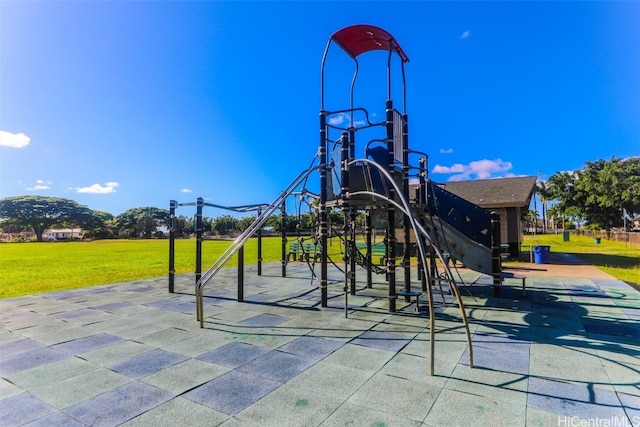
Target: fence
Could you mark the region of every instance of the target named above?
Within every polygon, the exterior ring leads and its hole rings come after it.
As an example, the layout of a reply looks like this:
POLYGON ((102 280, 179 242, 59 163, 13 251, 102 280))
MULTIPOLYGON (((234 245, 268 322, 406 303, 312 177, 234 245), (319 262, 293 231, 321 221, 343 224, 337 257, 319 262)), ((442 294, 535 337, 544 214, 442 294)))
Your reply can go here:
POLYGON ((599 237, 603 239, 612 240, 622 242, 626 242, 630 245, 635 246, 640 246, 640 232, 633 232, 611 231, 601 230, 593 231, 587 230, 589 231, 580 231, 580 234, 588 236, 599 237))

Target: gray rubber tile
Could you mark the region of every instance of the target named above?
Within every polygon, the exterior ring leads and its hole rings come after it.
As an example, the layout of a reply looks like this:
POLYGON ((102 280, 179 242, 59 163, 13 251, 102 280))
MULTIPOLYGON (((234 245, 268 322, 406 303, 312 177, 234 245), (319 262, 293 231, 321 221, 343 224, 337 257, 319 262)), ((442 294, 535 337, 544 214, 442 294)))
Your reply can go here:
POLYGON ((122 424, 122 427, 176 426, 195 427, 209 427, 221 425, 224 421, 228 420, 230 416, 181 397, 178 397, 160 405, 145 413, 122 424))
POLYGON ((578 385, 532 377, 529 382, 527 406, 568 417, 578 417, 584 419, 625 419, 626 415, 619 398, 615 392, 591 387, 586 385, 578 385))
POLYGON ((123 338, 105 333, 101 333, 55 345, 50 348, 60 350, 69 354, 76 355, 85 353, 103 348, 124 341, 123 338))
POLYGON ((230 368, 235 368, 240 366, 266 354, 271 350, 268 349, 240 342, 233 342, 205 353, 199 356, 198 359, 209 362, 218 364, 230 368))
POLYGON ((351 341, 351 344, 355 344, 378 349, 397 352, 403 349, 412 339, 398 334, 375 331, 366 331, 359 336, 351 341))
POLYGON ((640 396, 623 393, 618 393, 618 396, 627 414, 631 421, 635 423, 640 424, 640 396))
POLYGON ((55 413, 55 409, 38 399, 28 393, 23 393, 1 400, 0 401, 0 425, 4 427, 15 426, 20 426, 31 422, 51 414, 55 413))
POLYGON ((96 315, 96 310, 89 308, 80 308, 82 309, 77 309, 63 312, 54 314, 51 316, 58 319, 70 320, 85 316, 92 315, 96 315))
POLYGON ((7 356, 28 351, 45 348, 45 346, 37 341, 26 338, 9 342, 4 344, 0 344, 0 355, 2 355, 2 359, 6 359, 7 356))
POLYGON ((195 389, 184 394, 183 397, 192 401, 226 414, 231 415, 235 415, 281 385, 279 382, 273 381, 251 374, 240 372, 234 370, 211 381, 195 389))
POLYGON ((283 383, 293 378, 314 364, 314 360, 274 350, 238 368, 241 371, 252 375, 261 376, 277 382, 283 383))
POLYGON ((130 307, 133 305, 131 302, 126 301, 122 301, 120 302, 116 302, 103 304, 101 305, 93 306, 94 309, 103 311, 110 312, 116 311, 120 309, 130 307))
POLYGON ((0 374, 4 377, 25 370, 40 366, 49 363, 61 360, 72 356, 67 353, 50 348, 38 348, 33 350, 17 353, 14 354, 7 358, 3 356, 0 362, 0 374))
POLYGON ((195 301, 191 302, 174 299, 169 299, 151 303, 145 305, 152 307, 174 312, 181 313, 195 313, 196 308, 195 301))
POLYGON ((44 417, 38 419, 23 426, 24 427, 51 427, 55 426, 74 427, 85 427, 85 425, 81 423, 67 415, 61 412, 56 412, 51 414, 44 417))
MULTIPOLYGON (((506 351, 502 348, 489 348, 478 346, 474 346, 473 357, 474 366, 496 371, 507 372, 525 375, 529 374, 530 358, 528 354, 518 352, 506 351)), ((459 360, 459 364, 468 365, 468 348, 459 360)))
POLYGON ((173 397, 170 393, 146 384, 135 381, 63 410, 65 414, 87 425, 96 426, 115 426, 139 415, 167 401, 173 397))
POLYGON ((132 378, 139 379, 157 372, 186 360, 186 356, 170 352, 160 349, 156 349, 151 351, 114 364, 108 365, 107 367, 117 372, 128 376, 132 378))
POLYGON ((303 336, 279 348, 278 350, 288 353, 307 358, 308 360, 315 361, 321 360, 344 345, 343 342, 311 336, 303 336))
POLYGON ((267 314, 262 314, 246 319, 237 323, 240 325, 247 326, 268 327, 275 326, 289 320, 291 318, 272 314, 265 313, 267 314))

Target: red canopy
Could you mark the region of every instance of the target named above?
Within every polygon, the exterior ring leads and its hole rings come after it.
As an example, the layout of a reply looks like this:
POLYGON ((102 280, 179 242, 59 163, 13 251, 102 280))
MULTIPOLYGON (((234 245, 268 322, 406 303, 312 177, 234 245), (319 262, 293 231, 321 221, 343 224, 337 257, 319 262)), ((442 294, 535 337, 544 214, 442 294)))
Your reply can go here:
POLYGON ((408 62, 409 59, 404 52, 393 36, 386 31, 378 27, 370 25, 355 25, 343 28, 334 33, 331 38, 349 54, 354 58, 363 53, 373 50, 390 50, 394 51, 402 58, 403 62, 408 62))

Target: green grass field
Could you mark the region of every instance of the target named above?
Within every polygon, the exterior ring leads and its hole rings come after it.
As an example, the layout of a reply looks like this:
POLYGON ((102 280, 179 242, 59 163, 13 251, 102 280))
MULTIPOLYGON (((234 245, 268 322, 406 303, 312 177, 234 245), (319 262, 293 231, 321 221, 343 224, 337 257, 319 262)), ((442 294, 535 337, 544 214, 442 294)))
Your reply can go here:
MULTIPOLYGON (((169 240, 101 240, 82 242, 50 242, 10 243, 0 244, 0 298, 77 288, 87 286, 120 282, 168 275, 168 254, 169 240)), ((178 239, 175 243, 175 274, 195 273, 195 239, 178 239)), ((203 240, 202 271, 206 271, 230 245, 232 241, 222 240, 203 240)), ((281 260, 281 239, 277 237, 264 237, 263 241, 262 256, 264 262, 277 261, 281 260)), ((245 265, 257 264, 257 239, 250 239, 245 246, 245 265)), ((330 253, 339 253, 341 247, 336 241, 329 249, 330 253)), ((237 258, 235 255, 225 266, 230 267, 237 265, 237 258)), ((289 237, 289 243, 296 241, 289 237)))
POLYGON ((585 262, 596 267, 621 280, 640 287, 640 247, 627 245, 623 242, 601 239, 600 244, 595 244, 593 237, 575 235, 571 234, 568 242, 564 242, 562 234, 543 234, 545 235, 525 236, 524 245, 549 245, 551 252, 570 253, 575 255, 585 262))
MULTIPOLYGON (((88 286, 164 276, 168 275, 168 240, 102 240, 87 242, 72 242, 14 243, 0 244, 0 298, 78 288, 88 286)), ((525 244, 549 245, 552 252, 574 253, 584 260, 619 279, 640 286, 640 248, 631 246, 625 247, 624 243, 602 240, 601 244, 595 245, 592 238, 572 235, 569 242, 562 242, 562 235, 525 236, 525 244)), ((177 274, 195 272, 195 239, 185 240, 176 240, 175 268, 177 274)), ((206 239, 203 243, 203 253, 202 270, 206 270, 232 242, 206 239)), ((263 238, 263 258, 264 262, 279 261, 281 257, 281 240, 277 237, 263 238)), ((257 239, 251 239, 245 247, 245 261, 247 265, 257 263, 257 239)), ((328 248, 331 254, 340 254, 340 246, 337 241, 328 248)), ((234 256, 226 266, 238 265, 234 256)))

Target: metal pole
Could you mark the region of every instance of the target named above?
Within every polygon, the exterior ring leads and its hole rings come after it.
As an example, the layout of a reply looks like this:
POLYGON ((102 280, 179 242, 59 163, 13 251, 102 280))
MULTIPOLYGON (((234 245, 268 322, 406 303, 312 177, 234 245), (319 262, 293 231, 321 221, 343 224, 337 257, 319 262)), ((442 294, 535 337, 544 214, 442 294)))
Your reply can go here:
MULTIPOLYGON (((257 274, 258 276, 262 275, 262 226, 258 229, 257 236, 257 274)), ((258 207, 257 212, 258 217, 260 217, 262 213, 262 209, 258 207)))
POLYGON ((319 283, 321 294, 321 307, 328 307, 328 291, 327 287, 328 283, 327 254, 327 211, 326 207, 327 197, 327 154, 326 139, 327 135, 326 118, 326 112, 321 109, 320 114, 319 136, 320 138, 319 144, 320 170, 320 189, 319 212, 319 234, 321 249, 321 271, 319 283))
MULTIPOLYGON (((409 164, 408 131, 408 115, 404 114, 402 117, 402 138, 403 178, 403 196, 408 202, 410 193, 409 184, 409 164)), ((404 252, 403 256, 404 278, 404 288, 406 292, 411 292, 411 266, 410 268, 411 244, 410 239, 411 233, 411 229, 408 216, 405 215, 404 220, 404 252)), ((408 295, 404 297, 406 302, 410 302, 410 298, 408 295)))
POLYGON ((238 249, 238 265, 237 300, 239 302, 244 302, 244 294, 243 290, 244 284, 244 244, 238 249))
POLYGON ((169 293, 174 293, 175 267, 175 213, 177 205, 177 202, 173 200, 170 201, 169 222, 169 240, 168 281, 169 281, 168 288, 169 293))
POLYGON ((501 239, 500 230, 500 217, 494 210, 491 214, 492 242, 492 265, 493 287, 493 297, 500 297, 502 288, 500 248, 501 239))
MULTIPOLYGON (((388 280, 389 288, 388 292, 389 302, 389 310, 396 313, 396 280, 395 267, 396 249, 395 226, 395 209, 392 203, 387 203, 387 262, 388 280)), ((393 135, 394 131, 393 114, 393 101, 389 98, 386 102, 386 138, 388 154, 388 170, 393 178, 395 166, 394 145, 393 135)), ((393 185, 389 185, 389 199, 395 200, 395 190, 393 185)))
POLYGON ((281 273, 282 277, 286 277, 286 265, 287 261, 286 256, 287 258, 286 249, 287 242, 286 231, 286 201, 283 201, 281 208, 281 273))
POLYGON ((366 246, 367 268, 367 287, 372 289, 372 270, 371 266, 372 260, 372 220, 371 213, 368 209, 365 214, 366 226, 366 246))
POLYGON ((195 281, 197 285, 201 277, 202 255, 203 228, 202 217, 204 202, 203 198, 199 197, 196 205, 197 209, 196 216, 196 256, 195 277, 195 281))

